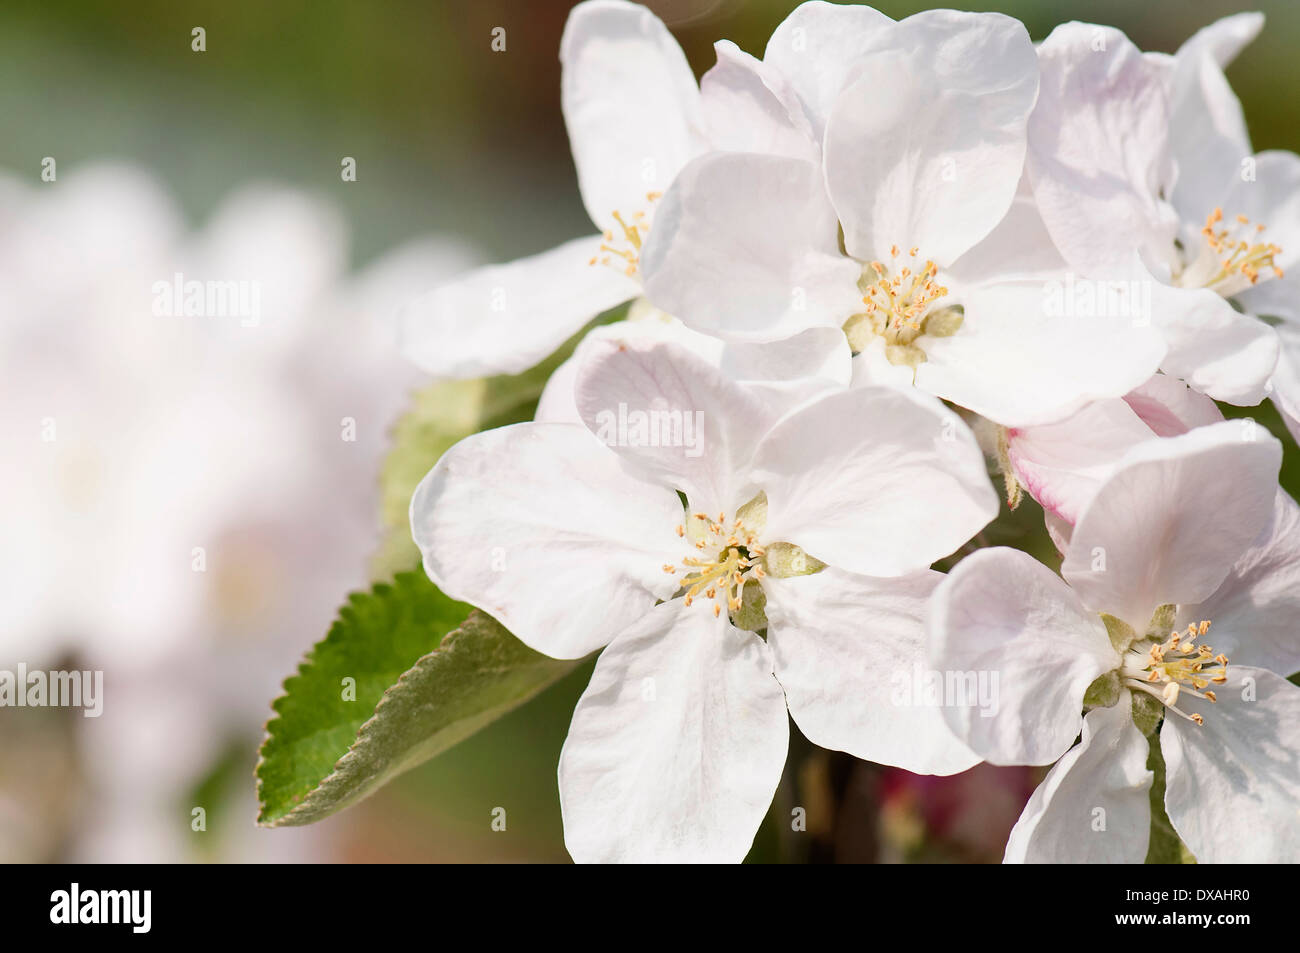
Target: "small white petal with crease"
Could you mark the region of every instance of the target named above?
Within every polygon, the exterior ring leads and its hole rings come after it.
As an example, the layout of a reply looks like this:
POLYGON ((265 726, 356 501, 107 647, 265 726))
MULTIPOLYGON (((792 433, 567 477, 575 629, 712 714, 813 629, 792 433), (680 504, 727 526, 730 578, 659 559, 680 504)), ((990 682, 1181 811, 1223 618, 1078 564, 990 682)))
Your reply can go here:
POLYGON ((1059 760, 1033 794, 1009 837, 1004 863, 1143 863, 1148 849, 1150 818, 1149 791, 1154 775, 1146 767, 1150 743, 1136 726, 1131 715, 1131 695, 1123 690, 1116 706, 1095 709, 1084 716, 1081 741, 1059 760))
POLYGON ((601 655, 589 684, 577 706, 561 756, 558 773, 566 846, 576 862, 740 862, 746 855, 780 780, 788 745, 788 720, 784 696, 772 672, 771 649, 755 634, 742 631, 698 605, 688 609, 678 600, 660 606, 617 637, 601 655))

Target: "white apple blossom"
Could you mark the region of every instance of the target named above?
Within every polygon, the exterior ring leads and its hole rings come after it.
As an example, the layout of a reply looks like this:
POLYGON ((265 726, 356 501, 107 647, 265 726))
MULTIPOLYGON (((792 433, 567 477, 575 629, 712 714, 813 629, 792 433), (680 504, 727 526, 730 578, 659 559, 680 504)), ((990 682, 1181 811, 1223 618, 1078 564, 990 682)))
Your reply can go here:
POLYGON ((1000 673, 1000 708, 992 718, 962 705, 943 709, 949 725, 973 750, 992 763, 1055 764, 1028 804, 1008 843, 1006 861, 1141 862, 1147 853, 1150 815, 1147 735, 1161 722, 1159 740, 1167 771, 1165 809, 1178 834, 1200 862, 1300 860, 1295 806, 1300 800, 1300 690, 1282 677, 1300 667, 1300 642, 1293 633, 1300 569, 1300 508, 1275 486, 1282 448, 1273 437, 1243 429, 1243 421, 1225 421, 1135 447, 1085 507, 1066 550, 1060 578, 1023 552, 999 548, 982 550, 963 560, 936 589, 929 618, 930 663, 940 670, 994 669, 1000 673))
MULTIPOLYGON (((1038 66, 1030 39, 1019 21, 1001 15, 929 10, 896 23, 872 9, 812 2, 800 5, 773 35, 763 61, 728 58, 704 78, 725 70, 732 99, 747 91, 752 127, 765 130, 746 151, 711 151, 687 163, 663 199, 640 261, 650 299, 701 332, 748 340, 774 340, 811 327, 843 328, 860 383, 910 384, 1008 425, 1044 422, 1076 410, 1089 399, 1119 396, 1151 375, 1164 353, 1158 338, 1128 315, 1098 314, 1080 320, 1052 312, 1040 274, 1052 245, 1021 182, 1026 145, 1025 126, 1037 96, 1038 66)), ((707 106, 719 84, 701 83, 707 106)))
POLYGON ((787 708, 806 735, 820 744, 925 773, 954 773, 977 760, 953 740, 933 707, 891 705, 884 676, 921 661, 923 603, 941 577, 926 568, 970 537, 996 514, 997 502, 973 437, 959 418, 930 397, 886 388, 843 389, 823 381, 750 383, 733 380, 706 358, 674 343, 635 337, 590 339, 575 382, 580 423, 529 423, 478 434, 453 447, 423 481, 411 503, 412 528, 430 578, 445 592, 491 613, 528 645, 553 657, 577 658, 604 647, 590 685, 576 709, 559 771, 567 844, 576 860, 741 860, 770 801, 785 759, 787 708), (657 439, 643 428, 653 413, 697 422, 697 441, 657 439), (786 407, 771 397, 784 388, 786 407))
MULTIPOLYGON (((1173 56, 1140 52, 1118 29, 1074 22, 1058 27, 1041 45, 1042 90, 1029 126, 1028 172, 1046 228, 1072 269, 1089 280, 1136 282, 1150 290, 1152 320, 1169 347, 1161 369, 1215 398, 1239 404, 1255 404, 1267 394, 1278 358, 1279 342, 1300 338, 1292 326, 1277 332, 1254 314, 1296 319, 1297 286, 1287 270, 1300 254, 1300 159, 1280 150, 1253 155, 1241 110, 1221 70, 1258 31, 1263 19, 1254 13, 1224 19, 1197 34, 1173 56)), ((1296 357, 1280 363, 1274 383, 1281 408, 1293 417, 1300 391, 1294 388, 1296 357)))

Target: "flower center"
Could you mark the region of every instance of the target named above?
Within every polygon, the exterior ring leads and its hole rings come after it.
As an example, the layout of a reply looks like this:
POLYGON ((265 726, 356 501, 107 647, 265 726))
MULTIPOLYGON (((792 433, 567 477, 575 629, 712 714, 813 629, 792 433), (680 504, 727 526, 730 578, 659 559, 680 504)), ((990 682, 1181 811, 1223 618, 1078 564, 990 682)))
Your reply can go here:
POLYGON ((1180 694, 1184 693, 1213 702, 1218 701, 1210 685, 1226 683, 1228 659, 1222 654, 1216 655, 1210 645, 1195 645, 1195 640, 1208 632, 1211 622, 1206 620, 1191 625, 1181 632, 1172 632, 1164 642, 1142 641, 1125 651, 1119 678, 1125 686, 1144 692, 1160 700, 1166 708, 1200 725, 1205 722, 1200 713, 1187 714, 1176 707, 1180 694))
POLYGON ((951 335, 960 327, 963 315, 959 306, 934 307, 950 293, 937 279, 937 267, 931 259, 920 263, 917 247, 912 247, 904 260, 897 245, 891 248, 891 263, 872 261, 863 266, 858 286, 863 295, 864 310, 851 316, 843 327, 854 353, 864 350, 872 337, 882 337, 887 358, 892 364, 913 367, 927 359, 924 350, 915 342, 923 335, 938 337, 951 335))
POLYGON ((695 551, 680 561, 680 566, 668 564, 662 567, 664 572, 679 575, 678 582, 684 593, 684 602, 688 607, 701 595, 714 602, 713 611, 716 618, 721 614, 724 601, 729 612, 740 610, 742 603, 741 593, 748 574, 760 580, 766 575, 760 563, 764 553, 753 530, 739 516, 729 523, 722 512, 715 521, 704 513, 694 513, 676 530, 680 537, 691 539, 695 551))
POLYGON ((1262 278, 1283 277, 1283 270, 1275 264, 1275 257, 1283 250, 1275 244, 1260 240, 1265 228, 1263 224, 1252 225, 1245 215, 1237 215, 1225 225, 1222 208, 1215 208, 1200 231, 1204 241, 1198 254, 1177 277, 1176 283, 1182 287, 1209 288, 1227 299, 1254 285, 1262 278))
MULTIPOLYGON (((599 252, 587 262, 592 266, 599 264, 614 268, 630 277, 636 276, 639 269, 639 255, 650 226, 646 210, 631 213, 629 222, 621 211, 616 210, 611 213, 621 232, 617 234, 612 230, 605 230, 599 252)), ((646 193, 646 201, 652 205, 661 197, 663 193, 653 191, 646 193)))

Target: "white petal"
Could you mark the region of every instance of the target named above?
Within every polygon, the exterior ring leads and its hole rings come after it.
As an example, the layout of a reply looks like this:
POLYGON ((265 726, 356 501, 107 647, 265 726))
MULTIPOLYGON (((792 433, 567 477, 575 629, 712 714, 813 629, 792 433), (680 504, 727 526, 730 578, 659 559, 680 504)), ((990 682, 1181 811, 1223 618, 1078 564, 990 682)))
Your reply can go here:
POLYGON ((1175 715, 1166 716, 1160 735, 1167 773, 1166 808, 1174 828, 1200 863, 1300 863, 1300 707, 1300 689, 1270 671, 1230 664, 1227 684, 1216 687, 1217 705, 1184 696, 1178 702, 1183 711, 1203 714, 1204 723, 1201 727, 1175 715))
POLYGON ((1200 602, 1212 594, 1271 517, 1281 458, 1281 443, 1249 421, 1224 421, 1175 437, 1142 443, 1129 452, 1078 519, 1061 571, 1087 606, 1107 612, 1142 630, 1157 606, 1200 602))
POLYGON ((1155 439, 1154 434, 1123 399, 1110 399, 1092 402, 1065 420, 1056 423, 1008 431, 1008 455, 1018 480, 1030 495, 1048 511, 1073 524, 1102 483, 1129 449, 1144 440, 1155 439))
POLYGON ((930 667, 944 673, 983 673, 998 680, 997 704, 990 715, 972 706, 946 706, 942 713, 955 734, 981 756, 995 764, 1048 764, 1064 754, 1080 730, 1083 697, 1090 683, 1120 663, 1099 617, 1087 609, 1061 579, 1026 553, 1001 547, 979 550, 962 560, 938 587, 931 602, 927 628, 930 667))
POLYGON ((1234 309, 1231 303, 1209 289, 1178 289, 1153 280, 1149 283, 1154 323, 1166 341, 1167 351, 1160 368, 1165 374, 1185 380, 1189 385, 1215 399, 1245 406, 1256 404, 1267 395, 1267 383, 1276 366, 1279 345, 1275 331, 1262 321, 1234 309))
POLYGON ((852 362, 845 335, 838 329, 814 328, 780 341, 756 343, 727 341, 691 330, 681 322, 651 308, 639 299, 630 313, 630 319, 596 327, 580 342, 573 356, 560 365, 549 380, 539 401, 536 421, 582 422, 573 397, 578 370, 598 340, 658 342, 669 342, 686 349, 721 370, 725 376, 743 384, 771 407, 777 417, 823 391, 848 386, 852 376, 852 362))
POLYGON ((715 366, 678 344, 637 339, 593 339, 580 366, 575 392, 578 409, 589 429, 617 454, 653 478, 686 493, 692 511, 731 513, 756 494, 749 469, 756 446, 775 420, 772 406, 741 383, 729 378, 715 366))
POLYGON ((654 303, 698 330, 738 338, 772 341, 814 326, 838 327, 863 304, 857 282, 862 266, 838 253, 836 218, 824 191, 820 167, 810 162, 774 156, 733 153, 709 153, 688 165, 662 200, 640 261, 647 294, 654 303))
POLYGON ((700 95, 711 147, 721 150, 779 155, 816 162, 820 162, 820 144, 789 80, 774 67, 754 58, 728 40, 715 42, 717 64, 700 79, 700 95))
POLYGON ((768 516, 764 539, 794 543, 822 561, 848 571, 870 575, 895 576, 928 567, 979 532, 998 512, 999 500, 989 480, 982 453, 965 422, 939 403, 921 394, 881 387, 862 388, 827 396, 786 417, 763 442, 756 455, 755 479, 768 496, 768 516))
POLYGON ((962 294, 965 317, 960 330, 948 337, 918 339, 929 359, 917 368, 916 386, 1007 426, 1027 426, 1062 419, 1094 399, 1120 397, 1152 376, 1165 352, 1159 332, 1122 308, 1096 308, 1077 315, 1067 308, 1066 299, 1074 285, 1068 282, 1020 281, 974 288, 962 294))
POLYGON ((1165 150, 1169 112, 1165 67, 1144 55, 1118 30, 1081 23, 1069 23, 1058 26, 1039 48, 1041 79, 1039 99, 1028 126, 1029 150, 1026 164, 1046 226, 1068 263, 1087 276, 1111 278, 1124 273, 1134 248, 1158 250, 1161 255, 1172 253, 1177 221, 1158 196, 1172 178, 1172 167, 1165 150))
POLYGON ((645 7, 620 0, 593 0, 577 5, 570 14, 561 40, 560 57, 562 65, 561 102, 585 206, 594 223, 601 229, 618 228, 611 213, 618 211, 626 217, 649 209, 648 193, 664 191, 680 169, 704 147, 703 124, 695 78, 681 50, 661 21, 645 7))
POLYGON ((946 276, 961 285, 972 286, 1006 280, 1036 279, 1040 281, 1060 280, 1067 270, 1065 262, 1047 230, 1026 176, 1022 174, 1016 195, 1007 213, 990 234, 958 259, 947 269, 946 276))
POLYGON ((988 235, 1011 207, 1024 165, 1027 120, 1037 94, 1037 62, 1029 36, 1018 20, 996 14, 931 11, 901 21, 859 65, 854 81, 836 100, 825 129, 826 186, 842 222, 846 249, 859 259, 888 261, 891 247, 919 247, 922 255, 945 267, 988 235))
POLYGON ((1209 644, 1232 660, 1288 675, 1300 670, 1300 636, 1295 619, 1300 618, 1300 509, 1286 492, 1278 488, 1271 519, 1248 550, 1234 564, 1228 576, 1209 599, 1196 605, 1181 606, 1175 628, 1180 629, 1207 619, 1213 622, 1209 644))
POLYGON ((884 338, 878 335, 872 335, 861 351, 852 356, 853 373, 851 383, 853 387, 881 386, 910 391, 915 385, 915 373, 913 369, 904 364, 894 364, 889 361, 887 355, 887 343, 884 338))
POLYGON ((539 398, 533 420, 539 423, 557 423, 582 424, 581 416, 578 412, 574 398, 574 391, 579 363, 578 354, 576 352, 558 366, 548 379, 539 398))
POLYGON ((771 651, 757 635, 738 630, 700 605, 686 608, 677 600, 663 605, 614 640, 599 659, 589 685, 577 706, 560 759, 559 780, 566 846, 577 862, 739 862, 745 857, 779 782, 788 746, 788 721, 782 691, 772 673, 771 651))
POLYGON ((1081 741, 1061 758, 1035 791, 1009 837, 1004 863, 1143 863, 1148 849, 1150 817, 1149 791, 1154 775, 1146 767, 1150 744, 1132 720, 1130 695, 1125 691, 1114 707, 1094 709, 1084 717, 1081 741))
POLYGON ((1125 396, 1125 400, 1146 426, 1159 436, 1175 436, 1192 429, 1221 421, 1224 417, 1212 399, 1192 389, 1176 378, 1158 373, 1125 396))
POLYGON ((928 570, 900 578, 878 579, 829 568, 814 574, 781 579, 769 576, 764 580, 769 645, 774 653, 777 678, 786 694, 791 715, 807 739, 822 747, 849 752, 860 759, 899 767, 915 773, 947 775, 967 770, 980 760, 949 731, 938 709, 917 689, 926 668, 924 623, 926 601, 943 575, 928 570))
POLYGON ((1170 200, 1188 222, 1199 225, 1214 207, 1224 185, 1238 170, 1243 160, 1251 156, 1252 150, 1242 107, 1220 67, 1206 54, 1188 56, 1181 53, 1175 59, 1172 75, 1171 113, 1168 137, 1170 154, 1177 166, 1177 179, 1170 200))
POLYGON ((416 489, 411 506, 412 531, 430 578, 450 597, 471 603, 493 616, 529 646, 557 658, 578 658, 596 650, 676 589, 676 581, 661 568, 675 561, 685 550, 674 529, 683 520, 680 502, 672 490, 628 476, 615 456, 577 425, 525 423, 480 433, 463 440, 447 452, 416 489))
POLYGON ((1293 438, 1300 442, 1300 325, 1288 324, 1277 328, 1280 345, 1279 359, 1272 380, 1274 391, 1272 398, 1293 438))
MULTIPOLYGON (((1258 13, 1242 13, 1225 17, 1201 29, 1180 47, 1173 60, 1172 88, 1173 112, 1170 129, 1172 153, 1179 165, 1178 180, 1174 195, 1175 202, 1185 209, 1194 196, 1211 197, 1227 176, 1216 182, 1213 177, 1224 172, 1236 172, 1235 165, 1252 152, 1241 106, 1222 72, 1248 43, 1255 38, 1263 27, 1264 17, 1258 13)), ((1194 219, 1205 216, 1213 207, 1190 210, 1194 219)))
POLYGON ((808 378, 815 378, 847 387, 852 380, 852 357, 844 333, 838 328, 817 327, 775 342, 728 342, 721 351, 720 368, 738 381, 796 382, 808 378))
POLYGON ((773 32, 765 49, 764 61, 782 72, 789 80, 809 117, 816 139, 820 143, 831 107, 848 82, 865 52, 875 46, 894 21, 871 7, 860 5, 844 5, 812 0, 799 5, 773 32))
POLYGON ((1256 38, 1264 25, 1264 14, 1256 12, 1244 12, 1223 17, 1200 29, 1179 48, 1177 55, 1181 57, 1207 53, 1220 68, 1226 68, 1239 54, 1242 49, 1256 38))
POLYGON ((639 284, 614 268, 589 263, 599 252, 600 236, 572 240, 550 251, 508 263, 480 268, 407 304, 400 315, 402 347, 407 357, 426 372, 442 377, 465 378, 522 371, 541 361, 598 314, 639 294, 639 284))
MULTIPOLYGON (((1255 240, 1266 240, 1280 246, 1281 251, 1274 259, 1275 265, 1287 272, 1300 266, 1300 158, 1295 153, 1279 150, 1269 150, 1254 156, 1249 176, 1245 176, 1246 167, 1237 167, 1220 199, 1225 216, 1244 215, 1250 219, 1251 226, 1264 225, 1265 229, 1255 240)), ((1300 316, 1297 311, 1300 306, 1295 300, 1296 287, 1294 274, 1280 280, 1266 273, 1259 283, 1239 296, 1243 303, 1251 302, 1271 286, 1284 290, 1282 295, 1290 299, 1290 309, 1282 312, 1283 316, 1300 316)), ((1256 309, 1256 313, 1274 314, 1271 310, 1256 309)), ((1201 209, 1202 218, 1214 209, 1201 209)))

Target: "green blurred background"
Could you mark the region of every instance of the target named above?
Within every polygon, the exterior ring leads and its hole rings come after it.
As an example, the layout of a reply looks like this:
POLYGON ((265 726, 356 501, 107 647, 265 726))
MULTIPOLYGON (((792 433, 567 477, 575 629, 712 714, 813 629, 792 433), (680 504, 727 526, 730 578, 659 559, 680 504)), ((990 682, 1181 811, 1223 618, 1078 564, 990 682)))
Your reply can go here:
MULTIPOLYGON (((464 236, 499 261, 536 251, 591 230, 578 197, 559 105, 558 45, 569 3, 564 0, 187 0, 134 0, 127 2, 8 0, 0 7, 0 165, 37 180, 42 156, 56 156, 61 173, 106 157, 135 161, 159 174, 197 224, 233 189, 252 180, 273 180, 319 192, 344 210, 353 230, 353 265, 361 265, 407 238, 432 232, 464 236), (357 158, 358 181, 343 184, 338 171, 344 155, 357 158), (205 27, 207 51, 192 53, 190 30, 205 27), (490 49, 495 27, 506 28, 506 52, 490 49)), ((572 707, 587 680, 586 667, 493 727, 333 820, 340 860, 565 860, 554 771, 572 707), (490 831, 490 810, 501 804, 510 814, 506 833, 490 831)), ((790 804, 827 807, 802 841, 776 833, 788 825, 765 824, 752 860, 906 859, 993 860, 1033 781, 1028 775, 981 775, 935 790, 815 749, 793 739, 791 768, 773 809, 788 817, 790 804), (981 805, 972 819, 960 817, 960 805, 923 817, 937 796, 941 805, 967 798, 981 805)), ((1127 32, 1143 49, 1172 51, 1197 28, 1227 13, 1259 8, 1269 17, 1264 32, 1228 73, 1244 104, 1256 148, 1300 149, 1296 102, 1300 87, 1295 41, 1300 35, 1300 1, 1276 0, 1252 4, 1230 0, 1009 0, 965 5, 967 9, 1004 11, 1023 20, 1036 41, 1070 18, 1109 23, 1127 32)), ((796 4, 782 0, 649 0, 678 37, 698 75, 713 63, 712 41, 726 37, 759 56, 772 29, 796 4)), ((237 770, 214 772, 212 785, 252 785, 241 758, 237 770)), ((931 5, 882 1, 879 8, 897 19, 931 5)), ((1297 490, 1295 446, 1288 443, 1287 484, 1297 490)), ((1280 435, 1276 418, 1263 408, 1253 413, 1280 435)), ((222 823, 251 824, 252 818, 230 817, 222 823)))

